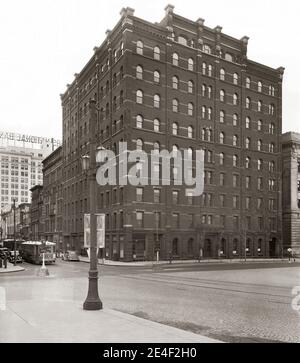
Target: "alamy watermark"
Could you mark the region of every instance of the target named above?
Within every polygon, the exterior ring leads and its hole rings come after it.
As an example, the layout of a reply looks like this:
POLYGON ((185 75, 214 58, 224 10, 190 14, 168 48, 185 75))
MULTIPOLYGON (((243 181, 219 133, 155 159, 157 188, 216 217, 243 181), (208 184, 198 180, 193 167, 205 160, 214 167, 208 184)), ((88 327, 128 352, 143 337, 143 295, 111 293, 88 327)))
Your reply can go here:
MULTIPOLYGON (((292 295, 295 296, 292 301, 291 306, 292 304, 292 309, 295 311, 300 312, 300 286, 295 286, 292 291, 292 295)), ((299 275, 300 277, 300 274, 299 275)))
POLYGON ((98 150, 96 157, 97 163, 102 164, 97 171, 97 181, 100 186, 104 186, 108 185, 115 186, 125 186, 129 184, 133 186, 168 186, 172 185, 179 186, 186 186, 186 196, 198 196, 202 195, 204 188, 204 150, 198 150, 194 151, 188 149, 181 151, 177 149, 170 152, 167 150, 152 150, 149 154, 142 150, 127 151, 127 142, 119 142, 119 154, 117 155, 111 150, 98 150))
POLYGON ((6 292, 5 288, 1 287, 0 288, 0 311, 5 311, 6 309, 6 292))

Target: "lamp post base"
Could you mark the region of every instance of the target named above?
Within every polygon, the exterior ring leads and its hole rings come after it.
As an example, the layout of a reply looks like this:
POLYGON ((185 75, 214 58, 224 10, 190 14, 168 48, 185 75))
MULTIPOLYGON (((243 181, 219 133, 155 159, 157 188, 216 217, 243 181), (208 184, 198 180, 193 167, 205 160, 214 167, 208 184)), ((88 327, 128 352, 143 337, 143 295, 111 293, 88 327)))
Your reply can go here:
POLYGON ((103 305, 99 297, 98 290, 98 271, 97 269, 95 270, 90 270, 89 273, 89 285, 88 294, 86 299, 83 305, 83 309, 86 310, 90 311, 95 310, 101 310, 103 309, 103 305))
POLYGON ((83 309, 89 311, 95 311, 102 310, 103 308, 103 306, 101 300, 88 300, 88 299, 84 302, 83 307, 83 309))

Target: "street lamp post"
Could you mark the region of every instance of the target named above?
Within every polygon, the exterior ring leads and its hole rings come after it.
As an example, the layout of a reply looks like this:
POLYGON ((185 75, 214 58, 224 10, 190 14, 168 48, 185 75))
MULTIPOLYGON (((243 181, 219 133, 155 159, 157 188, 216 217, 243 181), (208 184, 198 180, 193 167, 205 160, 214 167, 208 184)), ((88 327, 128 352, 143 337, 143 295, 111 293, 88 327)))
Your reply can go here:
POLYGON ((99 297, 98 288, 98 269, 97 246, 96 217, 96 145, 96 124, 97 120, 96 109, 96 100, 89 100, 89 141, 90 141, 89 148, 89 156, 84 156, 82 159, 83 170, 88 171, 89 191, 90 215, 90 258, 89 281, 88 294, 83 306, 83 310, 101 310, 103 307, 102 303, 99 297))
POLYGON ((17 247, 16 244, 16 217, 15 213, 16 207, 16 202, 14 198, 13 201, 13 216, 14 232, 14 266, 16 266, 16 251, 17 247))

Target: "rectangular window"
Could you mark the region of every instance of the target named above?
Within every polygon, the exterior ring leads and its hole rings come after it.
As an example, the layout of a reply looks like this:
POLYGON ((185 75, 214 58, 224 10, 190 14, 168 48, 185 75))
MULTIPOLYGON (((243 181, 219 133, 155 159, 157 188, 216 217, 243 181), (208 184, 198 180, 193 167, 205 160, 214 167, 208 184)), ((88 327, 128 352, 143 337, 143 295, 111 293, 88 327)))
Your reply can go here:
POLYGON ((136 201, 139 202, 143 202, 143 188, 136 188, 136 201))
POLYGON ((144 212, 136 212, 136 216, 137 226, 139 228, 143 228, 144 226, 144 212))
POLYGON ((173 204, 178 204, 179 200, 179 192, 177 191, 172 191, 172 198, 173 204))
POLYGON ((173 213, 172 215, 173 227, 176 228, 180 228, 179 218, 179 214, 177 213, 173 213))
POLYGON ((154 203, 160 203, 161 201, 161 190, 159 189, 154 189, 154 203))

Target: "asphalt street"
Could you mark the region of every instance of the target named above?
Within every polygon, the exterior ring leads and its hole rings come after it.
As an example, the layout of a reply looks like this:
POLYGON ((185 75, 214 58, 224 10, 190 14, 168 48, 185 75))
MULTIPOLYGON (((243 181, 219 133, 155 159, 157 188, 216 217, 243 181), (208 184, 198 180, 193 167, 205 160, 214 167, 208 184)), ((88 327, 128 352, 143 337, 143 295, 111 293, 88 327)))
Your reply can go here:
MULTIPOLYGON (((295 286, 300 286, 300 263, 289 264, 280 261, 276 263, 247 263, 220 265, 191 264, 187 265, 166 265, 159 268, 118 266, 99 266, 100 278, 99 285, 100 295, 105 307, 217 339, 229 342, 300 342, 300 313, 292 309, 292 291, 295 286)), ((49 266, 50 278, 37 277, 38 266, 24 264, 25 271, 20 273, 12 273, 8 275, 0 275, 0 287, 5 287, 8 301, 41 299, 42 300, 64 301, 68 304, 83 302, 86 296, 88 283, 88 263, 63 262, 58 260, 56 264, 49 266)))

